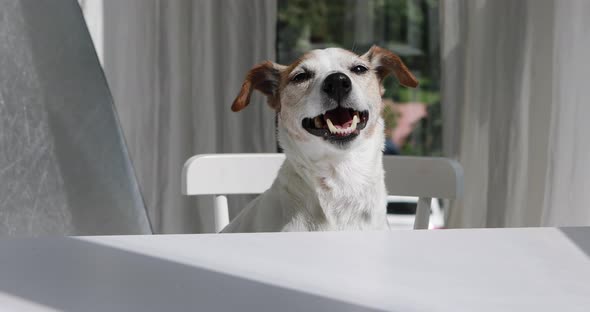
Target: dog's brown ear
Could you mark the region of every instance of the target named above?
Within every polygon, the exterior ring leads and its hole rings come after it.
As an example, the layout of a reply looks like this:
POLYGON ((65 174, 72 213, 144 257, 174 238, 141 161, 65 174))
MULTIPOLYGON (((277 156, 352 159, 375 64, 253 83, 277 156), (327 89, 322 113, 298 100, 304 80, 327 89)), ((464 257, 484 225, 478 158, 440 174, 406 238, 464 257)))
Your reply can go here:
POLYGON ((390 74, 393 73, 401 85, 408 87, 414 88, 418 86, 418 81, 402 61, 399 56, 390 51, 374 45, 362 57, 371 63, 376 70, 378 76, 381 81, 390 74))
POLYGON ((248 72, 240 90, 231 107, 232 111, 237 112, 245 108, 249 104, 252 92, 258 90, 267 96, 269 105, 275 110, 277 101, 273 101, 278 95, 278 91, 280 79, 280 73, 284 66, 273 63, 274 62, 266 61, 255 66, 248 72))

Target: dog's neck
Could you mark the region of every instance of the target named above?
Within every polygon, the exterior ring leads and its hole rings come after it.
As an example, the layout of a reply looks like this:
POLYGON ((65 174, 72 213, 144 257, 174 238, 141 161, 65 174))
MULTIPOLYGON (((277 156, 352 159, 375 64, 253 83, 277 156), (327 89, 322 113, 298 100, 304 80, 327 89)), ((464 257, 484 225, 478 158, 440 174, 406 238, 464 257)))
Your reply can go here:
POLYGON ((382 160, 382 152, 384 139, 382 122, 377 124, 374 133, 369 137, 359 137, 354 145, 337 153, 318 150, 305 150, 305 144, 296 144, 279 126, 279 137, 287 156, 282 175, 285 179, 281 186, 290 194, 295 194, 302 207, 315 216, 323 215, 330 227, 336 226, 340 228, 363 228, 375 223, 384 223, 385 213, 385 201, 386 193, 384 183, 384 174, 382 160), (351 220, 361 220, 367 224, 345 224, 351 220), (292 184, 295 179, 300 183, 292 184))

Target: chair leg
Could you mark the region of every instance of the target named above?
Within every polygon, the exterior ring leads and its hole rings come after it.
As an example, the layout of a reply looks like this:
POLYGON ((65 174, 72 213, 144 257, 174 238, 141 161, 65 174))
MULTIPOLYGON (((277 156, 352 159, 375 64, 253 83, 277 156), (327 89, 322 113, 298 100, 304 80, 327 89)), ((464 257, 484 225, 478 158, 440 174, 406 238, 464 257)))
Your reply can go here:
POLYGON ((431 210, 431 204, 432 198, 425 197, 421 197, 418 201, 417 205, 415 221, 414 225, 414 229, 428 229, 429 221, 431 210))
POLYGON ((217 195, 215 197, 214 212, 214 216, 215 232, 218 233, 226 226, 229 224, 229 217, 227 197, 223 195, 217 195))

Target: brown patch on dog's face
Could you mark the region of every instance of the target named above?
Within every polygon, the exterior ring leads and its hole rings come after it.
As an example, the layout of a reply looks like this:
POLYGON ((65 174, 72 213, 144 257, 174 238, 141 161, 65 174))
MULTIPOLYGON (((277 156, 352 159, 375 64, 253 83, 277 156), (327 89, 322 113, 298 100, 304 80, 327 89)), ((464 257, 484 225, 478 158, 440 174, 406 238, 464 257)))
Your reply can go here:
POLYGON ((294 69, 296 68, 302 63, 310 56, 310 52, 307 53, 300 57, 292 63, 290 65, 286 66, 285 70, 281 72, 280 90, 284 89, 287 84, 289 80, 289 77, 294 69))

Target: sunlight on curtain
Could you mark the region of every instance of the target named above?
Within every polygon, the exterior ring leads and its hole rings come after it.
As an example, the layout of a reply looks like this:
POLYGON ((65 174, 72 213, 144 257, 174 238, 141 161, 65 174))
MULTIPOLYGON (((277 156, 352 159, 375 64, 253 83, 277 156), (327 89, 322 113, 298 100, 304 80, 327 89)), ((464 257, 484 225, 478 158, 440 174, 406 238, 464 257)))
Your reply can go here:
POLYGON ((582 17, 590 15, 588 2, 580 1, 556 1, 552 0, 532 1, 488 0, 474 1, 446 0, 441 3, 442 35, 444 147, 446 155, 457 158, 465 168, 465 193, 463 202, 455 203, 450 212, 448 223, 450 227, 498 227, 590 224, 590 215, 585 205, 590 198, 585 191, 590 180, 590 168, 584 161, 590 149, 582 133, 589 133, 584 118, 588 110, 581 92, 587 88, 585 81, 590 74, 584 55, 588 56, 590 22, 582 17))
MULTIPOLYGON (((243 152, 276 152, 273 113, 257 94, 248 108, 239 114, 230 112, 230 106, 248 70, 255 64, 267 59, 274 60, 275 53, 276 3, 272 1, 180 1, 130 0, 126 1, 105 1, 105 69, 149 214, 156 233, 179 233, 211 231, 214 225, 202 221, 203 214, 211 213, 212 200, 189 198, 181 194, 180 184, 182 164, 192 155, 204 153, 243 152)), ((229 206, 243 206, 245 201, 238 201, 229 206)))

